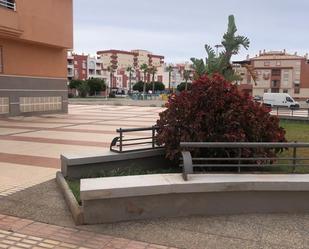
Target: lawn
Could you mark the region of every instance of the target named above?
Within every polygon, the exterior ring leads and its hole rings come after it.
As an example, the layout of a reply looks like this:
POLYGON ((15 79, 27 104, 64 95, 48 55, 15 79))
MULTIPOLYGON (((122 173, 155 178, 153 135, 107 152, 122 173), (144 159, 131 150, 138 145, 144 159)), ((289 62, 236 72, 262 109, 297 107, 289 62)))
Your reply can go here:
MULTIPOLYGON (((280 125, 286 130, 286 139, 290 142, 294 141, 303 142, 309 142, 309 123, 300 122, 294 121, 281 121, 280 125)), ((100 175, 97 175, 93 177, 108 177, 115 176, 136 175, 147 174, 170 173, 176 173, 181 172, 181 168, 165 168, 163 169, 153 170, 131 169, 117 169, 110 171, 102 171, 100 175)), ((292 167, 282 166, 276 167, 260 168, 258 172, 269 173, 292 173, 293 171, 292 167)), ((80 201, 80 180, 67 180, 69 186, 76 198, 79 203, 80 201)), ((304 166, 296 167, 295 173, 309 173, 309 167, 304 166)), ((297 156, 307 157, 308 155, 309 149, 297 149, 297 156)), ((279 156, 288 157, 292 157, 292 152, 290 149, 289 151, 285 151, 279 156)), ((279 163, 287 163, 286 161, 278 162, 279 163)))

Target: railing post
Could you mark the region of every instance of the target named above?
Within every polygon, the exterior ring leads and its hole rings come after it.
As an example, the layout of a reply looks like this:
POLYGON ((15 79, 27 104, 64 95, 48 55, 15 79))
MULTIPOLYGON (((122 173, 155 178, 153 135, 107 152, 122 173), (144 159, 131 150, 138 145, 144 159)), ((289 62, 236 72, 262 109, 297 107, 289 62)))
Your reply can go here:
MULTIPOLYGON (((296 169, 296 147, 293 147, 293 173, 295 173, 296 169)), ((297 142, 298 141, 294 141, 295 145, 297 142)))
POLYGON ((307 110, 307 116, 309 119, 309 107, 307 110))
POLYGON ((193 174, 193 163, 191 155, 192 154, 188 151, 182 151, 183 163, 183 178, 186 182, 188 179, 188 174, 193 174))
POLYGON ((291 110, 292 112, 292 118, 294 115, 294 111, 293 106, 291 110))
POLYGON ((152 126, 152 148, 155 148, 155 126, 152 126))
POLYGON ((121 127, 119 130, 120 135, 119 148, 120 152, 122 152, 122 148, 123 138, 123 132, 121 127))
POLYGON ((279 107, 277 105, 276 110, 277 108, 277 117, 279 114, 279 107))

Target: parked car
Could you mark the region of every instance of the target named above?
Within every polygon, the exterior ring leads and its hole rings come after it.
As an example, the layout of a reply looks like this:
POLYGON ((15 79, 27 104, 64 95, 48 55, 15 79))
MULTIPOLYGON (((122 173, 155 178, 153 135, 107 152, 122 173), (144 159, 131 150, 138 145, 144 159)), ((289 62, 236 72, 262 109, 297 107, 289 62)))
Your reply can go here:
POLYGON ((262 99, 262 97, 258 95, 255 95, 253 98, 253 100, 257 101, 261 101, 262 99))
POLYGON ((309 99, 306 99, 305 103, 306 102, 308 105, 309 103, 309 99))
POLYGON ((299 108, 299 103, 294 100, 289 94, 285 93, 264 93, 263 98, 263 104, 271 107, 278 106, 292 108, 299 108))

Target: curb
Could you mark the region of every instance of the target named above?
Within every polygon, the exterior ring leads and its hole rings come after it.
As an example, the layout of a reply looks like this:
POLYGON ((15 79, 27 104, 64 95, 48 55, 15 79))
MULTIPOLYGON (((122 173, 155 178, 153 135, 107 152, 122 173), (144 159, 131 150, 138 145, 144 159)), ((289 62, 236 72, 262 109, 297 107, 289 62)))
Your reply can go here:
POLYGON ((79 205, 69 187, 61 172, 59 170, 56 174, 56 181, 62 192, 66 202, 70 210, 73 217, 73 219, 76 225, 80 225, 84 224, 84 217, 82 207, 79 205))

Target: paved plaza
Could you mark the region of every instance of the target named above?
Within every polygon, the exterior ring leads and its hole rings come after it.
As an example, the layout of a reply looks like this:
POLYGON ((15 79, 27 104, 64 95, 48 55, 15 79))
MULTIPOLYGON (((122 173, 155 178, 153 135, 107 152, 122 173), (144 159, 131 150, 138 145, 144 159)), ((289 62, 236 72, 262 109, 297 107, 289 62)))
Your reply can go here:
POLYGON ((69 105, 69 115, 54 114, 29 117, 0 118, 0 248, 81 248, 124 249, 187 248, 191 249, 220 248, 252 248, 256 249, 271 248, 301 249, 309 248, 309 214, 266 214, 238 215, 211 217, 194 217, 161 219, 75 227, 73 223, 70 213, 55 182, 55 174, 60 168, 59 156, 63 153, 77 153, 81 155, 90 153, 99 154, 104 150, 108 150, 111 140, 117 135, 115 129, 121 128, 147 127, 153 125, 163 109, 158 107, 113 106, 92 105, 69 105))

